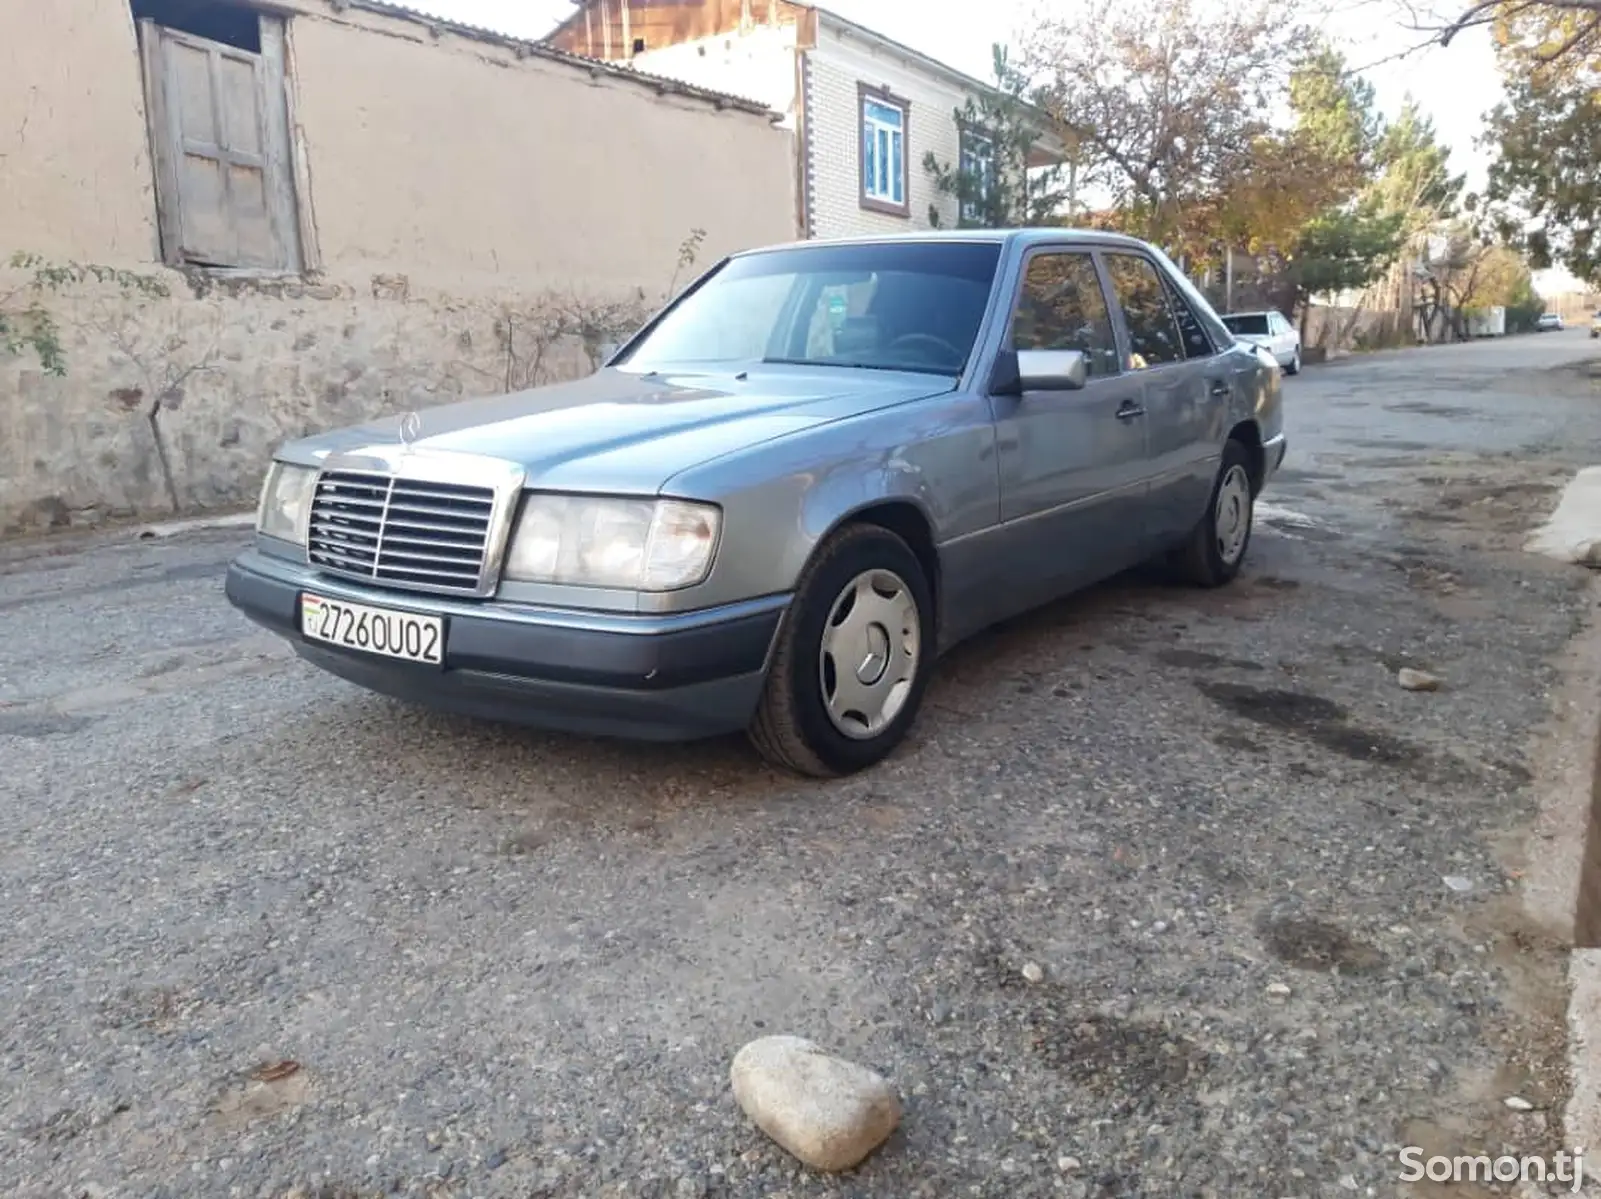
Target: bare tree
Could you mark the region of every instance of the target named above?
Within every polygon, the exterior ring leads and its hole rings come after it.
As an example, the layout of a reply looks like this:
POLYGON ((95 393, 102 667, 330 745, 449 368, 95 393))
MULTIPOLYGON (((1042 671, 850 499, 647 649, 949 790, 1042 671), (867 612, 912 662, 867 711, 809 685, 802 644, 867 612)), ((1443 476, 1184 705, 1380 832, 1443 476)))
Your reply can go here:
POLYGON ((1046 16, 1025 48, 1024 62, 1042 85, 1042 100, 1065 133, 1085 149, 1085 182, 1105 188, 1141 233, 1173 246, 1182 240, 1201 209, 1212 207, 1232 176, 1249 163, 1254 144, 1271 130, 1270 106, 1282 92, 1288 69, 1285 47, 1295 44, 1299 31, 1285 24, 1285 10, 1256 0, 1231 7, 1221 14, 1188 0, 1092 0, 1087 10, 1075 9, 1070 16, 1046 16))
POLYGON ((1411 0, 1400 0, 1406 26, 1424 36, 1414 45, 1390 57, 1401 58, 1433 45, 1446 47, 1468 30, 1490 28, 1499 48, 1524 59, 1526 67, 1536 69, 1592 62, 1601 54, 1601 0, 1442 0, 1440 7, 1420 7, 1411 0))

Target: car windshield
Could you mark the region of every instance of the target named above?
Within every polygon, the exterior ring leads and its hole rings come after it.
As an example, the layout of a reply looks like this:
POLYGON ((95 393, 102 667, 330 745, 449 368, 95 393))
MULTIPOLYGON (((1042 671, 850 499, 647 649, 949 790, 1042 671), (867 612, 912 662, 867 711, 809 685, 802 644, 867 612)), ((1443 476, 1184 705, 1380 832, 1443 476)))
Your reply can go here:
POLYGON ((1254 314, 1250 315, 1227 315, 1221 319, 1230 332, 1237 335, 1265 335, 1269 332, 1267 315, 1263 314, 1254 314))
POLYGON ((778 363, 960 375, 972 351, 987 305, 1001 253, 999 242, 909 241, 784 248, 735 257, 675 306, 617 364, 644 371, 710 364, 778 363))

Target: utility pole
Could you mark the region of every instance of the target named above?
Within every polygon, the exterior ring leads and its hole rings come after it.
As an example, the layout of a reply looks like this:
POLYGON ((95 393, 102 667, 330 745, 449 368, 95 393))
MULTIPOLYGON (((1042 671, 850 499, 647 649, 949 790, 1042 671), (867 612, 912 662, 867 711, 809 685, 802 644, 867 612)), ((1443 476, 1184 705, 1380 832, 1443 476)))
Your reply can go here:
POLYGON ((1231 243, 1225 243, 1225 312, 1231 311, 1233 306, 1232 302, 1233 288, 1233 251, 1231 243))

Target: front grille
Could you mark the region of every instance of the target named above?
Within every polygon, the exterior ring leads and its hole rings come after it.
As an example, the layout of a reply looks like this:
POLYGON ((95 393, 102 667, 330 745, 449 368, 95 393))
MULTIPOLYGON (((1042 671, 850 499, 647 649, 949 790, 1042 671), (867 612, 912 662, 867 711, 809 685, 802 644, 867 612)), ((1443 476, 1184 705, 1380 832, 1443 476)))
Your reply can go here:
POLYGON ((308 533, 308 558, 312 566, 401 588, 475 593, 483 575, 495 497, 491 488, 401 478, 361 471, 329 470, 319 477, 313 498, 308 533))

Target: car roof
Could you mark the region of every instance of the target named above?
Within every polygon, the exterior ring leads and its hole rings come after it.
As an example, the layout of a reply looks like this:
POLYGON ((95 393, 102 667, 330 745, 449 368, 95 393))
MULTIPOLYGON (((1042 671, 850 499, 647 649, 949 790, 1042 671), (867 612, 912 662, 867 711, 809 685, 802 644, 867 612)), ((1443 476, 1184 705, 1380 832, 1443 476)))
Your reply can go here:
POLYGON ((813 239, 801 239, 756 247, 736 252, 735 257, 788 249, 851 245, 953 242, 975 244, 997 244, 1020 243, 1025 247, 1042 243, 1076 243, 1127 246, 1131 248, 1149 248, 1149 243, 1125 234, 1088 228, 1056 227, 1030 227, 1011 229, 931 229, 885 234, 813 239))
POLYGON ((1222 315, 1226 319, 1230 317, 1243 316, 1267 316, 1271 314, 1272 310, 1248 310, 1246 311, 1231 311, 1222 315))

